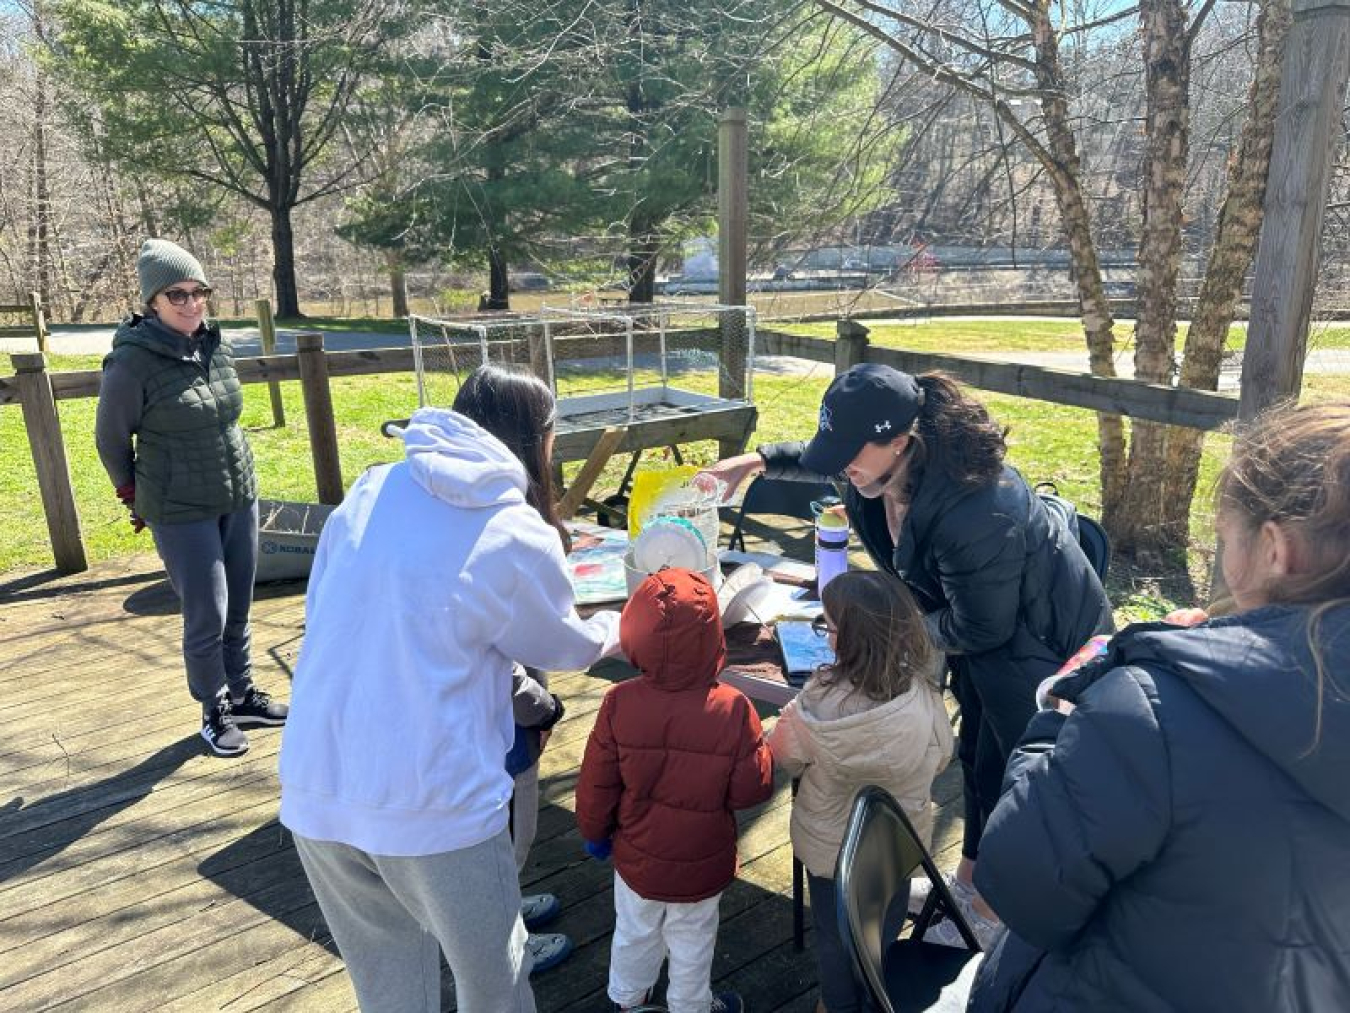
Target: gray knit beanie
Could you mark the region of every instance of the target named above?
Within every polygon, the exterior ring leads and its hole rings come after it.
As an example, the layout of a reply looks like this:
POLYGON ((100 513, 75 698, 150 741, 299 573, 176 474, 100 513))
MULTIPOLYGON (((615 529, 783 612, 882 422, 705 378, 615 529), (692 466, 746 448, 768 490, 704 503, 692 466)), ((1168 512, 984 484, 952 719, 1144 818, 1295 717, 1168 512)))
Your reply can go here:
POLYGON ((204 286, 209 285, 201 264, 192 254, 170 241, 161 239, 148 239, 143 243, 138 256, 137 269, 143 304, 147 304, 160 292, 179 281, 190 280, 198 282, 204 286))

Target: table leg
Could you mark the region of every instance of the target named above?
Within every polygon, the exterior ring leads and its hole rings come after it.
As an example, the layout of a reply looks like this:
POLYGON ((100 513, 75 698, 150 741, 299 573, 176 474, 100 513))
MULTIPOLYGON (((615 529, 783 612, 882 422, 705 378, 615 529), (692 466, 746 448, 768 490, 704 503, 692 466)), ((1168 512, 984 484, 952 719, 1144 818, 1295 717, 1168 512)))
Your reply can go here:
MULTIPOLYGON (((792 859, 793 921, 793 951, 800 952, 804 950, 804 867, 794 852, 792 859)), ((800 778, 793 778, 791 784, 791 794, 794 800, 798 792, 800 778)))

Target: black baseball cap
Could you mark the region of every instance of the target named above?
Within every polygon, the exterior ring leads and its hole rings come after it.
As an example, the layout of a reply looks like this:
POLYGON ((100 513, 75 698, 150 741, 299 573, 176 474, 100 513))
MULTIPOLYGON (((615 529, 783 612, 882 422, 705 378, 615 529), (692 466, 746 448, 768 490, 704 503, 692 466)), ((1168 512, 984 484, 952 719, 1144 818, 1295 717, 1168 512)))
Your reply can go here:
POLYGON ((822 475, 834 475, 842 472, 867 443, 882 443, 910 430, 924 402, 925 393, 914 376, 882 364, 862 362, 833 379, 822 400, 817 431, 799 459, 803 467, 822 475))

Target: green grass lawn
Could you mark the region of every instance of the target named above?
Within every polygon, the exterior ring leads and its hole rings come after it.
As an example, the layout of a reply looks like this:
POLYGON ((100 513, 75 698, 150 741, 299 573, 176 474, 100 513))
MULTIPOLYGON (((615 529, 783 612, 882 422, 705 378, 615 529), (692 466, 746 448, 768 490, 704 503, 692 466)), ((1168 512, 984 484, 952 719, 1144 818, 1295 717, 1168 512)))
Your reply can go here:
MULTIPOLYGON (((924 321, 860 321, 870 330, 869 341, 891 347, 902 347, 909 350, 955 354, 1001 350, 1011 351, 1074 352, 1084 349, 1082 327, 1074 321, 934 320, 924 321)), ((836 333, 835 323, 822 322, 801 324, 764 324, 765 328, 820 338, 833 338, 836 333)))
MULTIPOLYGON (((407 321, 400 319, 365 317, 346 318, 316 315, 298 319, 277 319, 276 324, 278 329, 303 331, 307 330, 338 333, 357 332, 384 333, 406 336, 409 330, 407 321)), ((223 327, 257 327, 257 317, 240 317, 236 318, 222 318, 216 321, 223 327)))
MULTIPOLYGON (((938 318, 921 321, 860 321, 870 329, 869 339, 876 344, 910 350, 959 355, 972 352, 987 353, 998 351, 1023 352, 1080 352, 1084 350, 1083 328, 1077 321, 1019 320, 949 320, 938 318)), ((1323 351, 1350 349, 1350 325, 1319 325, 1309 335, 1309 348, 1323 351)), ((764 328, 815 337, 832 338, 836 332, 834 323, 778 324, 766 321, 764 328)), ((1230 328, 1227 347, 1236 351, 1245 348, 1246 324, 1235 324, 1230 328)), ((1132 338, 1132 326, 1118 323, 1115 329, 1118 348, 1123 350, 1132 338)), ((1176 346, 1178 352, 1183 351, 1188 325, 1184 323, 1178 327, 1176 346)))

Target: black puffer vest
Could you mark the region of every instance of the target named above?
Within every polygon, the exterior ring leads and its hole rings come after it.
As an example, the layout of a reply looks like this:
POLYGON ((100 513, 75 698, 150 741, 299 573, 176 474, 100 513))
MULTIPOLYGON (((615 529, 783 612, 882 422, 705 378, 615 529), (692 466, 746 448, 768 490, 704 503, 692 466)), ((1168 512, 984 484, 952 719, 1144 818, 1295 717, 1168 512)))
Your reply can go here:
POLYGON ((239 423, 243 403, 242 392, 231 352, 213 323, 199 332, 200 353, 194 356, 189 340, 152 321, 135 315, 120 326, 105 365, 114 360, 138 377, 145 397, 141 422, 135 437, 136 511, 149 523, 178 523, 208 519, 245 508, 257 497, 257 487, 252 454, 239 423))

